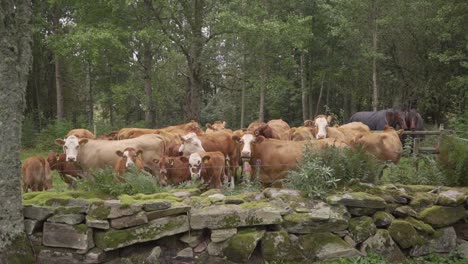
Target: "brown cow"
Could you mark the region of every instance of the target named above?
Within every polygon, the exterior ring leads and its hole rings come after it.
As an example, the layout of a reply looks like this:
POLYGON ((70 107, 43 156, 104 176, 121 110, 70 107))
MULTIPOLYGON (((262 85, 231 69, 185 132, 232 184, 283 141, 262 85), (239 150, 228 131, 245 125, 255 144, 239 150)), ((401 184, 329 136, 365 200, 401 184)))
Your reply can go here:
POLYGON ((224 121, 215 121, 212 126, 210 123, 207 123, 206 125, 207 129, 206 129, 205 133, 212 133, 216 131, 226 130, 232 132, 230 129, 226 129, 226 122, 224 121))
POLYGON ((399 130, 397 131, 393 128, 389 126, 385 126, 383 132, 379 133, 362 133, 356 136, 354 140, 354 145, 362 145, 365 150, 373 155, 378 159, 384 161, 390 161, 396 164, 398 163, 401 157, 402 151, 402 146, 401 142, 399 138, 402 134, 404 130, 399 130))
POLYGON ((198 136, 192 133, 186 134, 188 135, 182 137, 183 141, 184 141, 179 150, 184 155, 189 155, 193 153, 204 151, 210 152, 219 151, 223 153, 228 161, 229 165, 231 169, 229 173, 231 177, 231 188, 234 188, 236 171, 239 166, 239 151, 236 143, 232 138, 232 134, 224 131, 218 131, 208 134, 200 135, 198 136))
MULTIPOLYGON (((208 152, 192 153, 189 158, 189 167, 190 173, 192 178, 201 178, 201 182, 207 184, 209 188, 221 188, 221 181, 223 178, 225 170, 225 157, 223 153, 218 151, 214 152, 208 152)), ((233 188, 233 186, 230 187, 233 188)))
POLYGON ((345 140, 348 144, 351 144, 356 136, 360 134, 363 134, 370 133, 370 131, 369 127, 361 122, 353 122, 337 127, 338 130, 344 134, 345 140))
POLYGON ((95 139, 95 135, 93 133, 86 129, 73 129, 69 131, 65 137, 65 138, 72 135, 76 136, 78 138, 82 138, 95 139))
POLYGON ((310 140, 314 139, 314 135, 312 133, 312 128, 310 127, 300 126, 302 127, 292 127, 290 130, 290 140, 295 141, 301 141, 310 140))
MULTIPOLYGON (((240 138, 234 135, 232 139, 240 143, 241 157, 244 160, 249 160, 252 165, 260 165, 259 180, 263 185, 268 186, 285 177, 289 171, 295 169, 298 163, 303 157, 303 153, 305 146, 304 141, 290 141, 271 139, 266 139, 262 136, 255 137, 252 133, 246 133, 240 138)), ((333 139, 326 139, 320 140, 307 141, 311 149, 316 150, 322 149, 330 145, 334 145, 338 147, 342 147, 343 143, 333 139)), ((256 175, 257 166, 252 166, 253 171, 252 175, 256 175)))
POLYGON ((123 151, 117 150, 115 154, 119 157, 116 161, 114 167, 114 172, 120 175, 121 175, 127 172, 127 171, 130 166, 134 166, 139 169, 143 171, 144 167, 143 161, 141 157, 143 151, 142 150, 138 150, 138 151, 131 147, 127 147, 123 151))
POLYGON ((46 159, 42 157, 34 156, 27 159, 23 161, 22 168, 22 184, 23 192, 28 192, 28 188, 32 191, 41 191, 51 189, 53 186, 51 174, 49 164, 46 159))
MULTIPOLYGON (((254 135, 259 136, 263 136, 266 138, 271 138, 285 140, 289 140, 290 136, 289 134, 290 128, 290 126, 285 122, 281 119, 274 119, 276 120, 271 120, 267 123, 265 124, 261 124, 254 130, 253 131, 254 135)), ((251 131, 253 130, 248 130, 251 131)))
POLYGON ((173 126, 169 126, 164 128, 157 129, 162 131, 175 133, 180 135, 184 135, 188 133, 192 132, 198 135, 204 134, 197 121, 191 120, 190 122, 183 124, 173 126))
POLYGON ((118 139, 118 135, 119 131, 117 130, 118 131, 113 131, 107 134, 104 134, 96 137, 96 139, 103 140, 116 140, 118 139))
POLYGON ((136 128, 124 128, 120 129, 117 135, 117 139, 119 140, 126 139, 135 138, 145 134, 153 134, 157 131, 156 129, 136 128))
POLYGON ((56 170, 59 174, 63 181, 69 185, 70 186, 74 183, 74 179, 78 179, 82 177, 79 175, 79 171, 76 166, 76 163, 66 161, 66 154, 62 153, 54 153, 54 152, 48 154, 47 160, 50 166, 51 171, 52 170, 56 170))
MULTIPOLYGON (((317 140, 318 139, 322 139, 327 138, 328 128, 330 123, 332 119, 332 116, 321 115, 317 115, 313 121, 312 124, 313 129, 313 133, 317 140)), ((310 126, 311 125, 308 119, 307 121, 306 119, 305 123, 307 122, 306 126, 310 126)))
POLYGON ((159 181, 162 186, 169 184, 177 185, 183 182, 189 181, 191 179, 190 176, 189 165, 187 157, 172 157, 164 155, 159 159, 154 159, 153 161, 158 167, 158 169, 154 171, 159 171, 159 181))

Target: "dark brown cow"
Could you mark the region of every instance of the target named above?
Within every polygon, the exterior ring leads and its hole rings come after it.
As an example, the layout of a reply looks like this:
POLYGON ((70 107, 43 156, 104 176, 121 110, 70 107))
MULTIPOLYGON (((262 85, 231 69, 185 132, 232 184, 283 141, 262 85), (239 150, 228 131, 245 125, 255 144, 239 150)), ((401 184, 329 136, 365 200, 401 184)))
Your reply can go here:
POLYGON ((153 162, 158 165, 155 171, 159 171, 159 181, 162 186, 169 184, 177 185, 183 182, 189 181, 191 179, 190 176, 189 165, 187 157, 171 157, 164 155, 159 159, 154 159, 153 162))
POLYGON ((356 136, 354 140, 354 145, 362 145, 366 151, 370 153, 380 160, 385 161, 390 161, 394 163, 398 163, 401 157, 402 151, 402 144, 399 137, 403 134, 403 130, 399 130, 397 131, 393 128, 389 126, 385 126, 382 133, 363 133, 356 136))
POLYGON ((138 150, 138 151, 133 148, 129 147, 128 147, 123 150, 123 151, 118 150, 117 149, 116 154, 118 157, 115 163, 114 168, 114 172, 120 175, 121 175, 127 172, 127 171, 130 166, 134 166, 139 169, 142 170, 144 169, 144 164, 141 156, 143 152, 142 150, 138 150))
POLYGON ((225 170, 225 157, 223 153, 218 151, 214 152, 208 152, 192 153, 189 158, 189 167, 190 173, 192 178, 201 178, 201 182, 207 184, 209 188, 221 188, 221 181, 223 178, 225 170))
MULTIPOLYGON (((285 140, 289 140, 290 136, 289 134, 290 128, 290 126, 285 122, 281 119, 274 119, 276 120, 271 120, 267 123, 260 124, 253 132, 255 136, 263 136, 266 138, 271 138, 285 140)), ((253 130, 248 130, 251 131, 253 130)))
POLYGON ((74 183, 74 179, 77 179, 82 178, 80 177, 78 168, 76 167, 76 163, 72 162, 67 162, 66 159, 66 154, 62 153, 49 153, 47 159, 48 162, 51 170, 56 170, 59 174, 63 181, 69 185, 70 186, 74 183))
POLYGON ((95 135, 93 133, 86 129, 73 129, 69 131, 65 137, 66 139, 66 137, 74 135, 75 136, 78 138, 80 138, 95 139, 95 135))
POLYGON ((34 157, 30 157, 23 161, 22 168, 22 184, 23 192, 27 193, 29 188, 32 191, 41 191, 51 189, 53 186, 51 174, 49 164, 45 158, 36 156, 34 157))

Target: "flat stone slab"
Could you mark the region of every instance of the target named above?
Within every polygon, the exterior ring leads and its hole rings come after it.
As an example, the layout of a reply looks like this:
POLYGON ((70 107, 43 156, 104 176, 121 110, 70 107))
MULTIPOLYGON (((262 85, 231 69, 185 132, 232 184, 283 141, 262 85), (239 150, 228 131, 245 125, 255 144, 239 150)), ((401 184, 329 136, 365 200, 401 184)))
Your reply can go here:
POLYGON ((246 203, 241 205, 216 205, 207 207, 200 209, 192 209, 190 222, 191 228, 196 230, 205 228, 214 229, 223 229, 246 226, 268 225, 273 224, 281 224, 283 220, 279 210, 271 206, 267 203, 259 203, 252 207, 243 207, 243 205, 247 205, 250 203, 246 203))
POLYGON ((191 247, 195 247, 202 242, 203 238, 203 233, 204 232, 196 230, 198 231, 192 231, 187 233, 182 236, 179 240, 187 244, 191 247))
POLYGON ((75 225, 84 222, 85 218, 86 217, 82 214, 65 214, 61 215, 55 215, 47 219, 48 222, 57 223, 62 223, 70 225, 75 225))
POLYGON ((25 219, 24 221, 24 225, 25 231, 27 235, 31 235, 34 231, 38 230, 42 225, 42 222, 37 220, 29 219, 25 219))
POLYGON ((170 216, 182 214, 187 212, 190 211, 191 207, 189 206, 175 206, 167 209, 154 211, 148 212, 146 214, 149 222, 150 221, 156 219, 165 217, 170 216))
POLYGON ((86 222, 87 226, 94 228, 101 229, 105 229, 105 230, 110 228, 110 225, 108 220, 104 220, 96 219, 88 215, 86 217, 86 222))
POLYGON ((456 248, 457 244, 457 238, 456 233, 453 227, 447 227, 437 230, 443 234, 436 238, 430 239, 427 244, 423 245, 418 245, 411 249, 410 256, 415 257, 426 255, 433 253, 447 253, 452 251, 456 248))
POLYGON ((235 228, 231 228, 229 229, 224 229, 212 230, 211 233, 211 241, 214 242, 221 242, 226 240, 237 234, 237 229, 235 228))
POLYGON ((374 208, 385 208, 386 204, 385 200, 380 197, 370 194, 362 192, 355 192, 353 193, 349 193, 341 195, 332 195, 327 198, 327 202, 331 204, 341 204, 347 206, 357 207, 374 208))
POLYGON ((448 226, 453 224, 465 217, 465 210, 463 206, 453 207, 437 206, 433 206, 423 210, 419 214, 419 219, 420 219, 436 228, 448 226))
POLYGON ((122 204, 120 200, 107 200, 103 203, 95 203, 90 205, 87 214, 94 218, 103 220, 108 219, 118 218, 123 216, 127 216, 135 214, 142 210, 142 204, 133 204, 129 205, 125 204, 122 204))
POLYGON ((111 227, 116 229, 120 229, 141 225, 147 223, 148 223, 148 219, 145 213, 141 212, 135 215, 121 217, 119 218, 111 219, 110 222, 111 227))
POLYGON ((47 246, 56 247, 69 248, 83 250, 87 250, 94 247, 93 233, 92 229, 83 224, 77 225, 71 225, 56 223, 45 222, 43 232, 43 245, 47 246))
POLYGON ((263 258, 268 261, 284 260, 287 261, 298 261, 303 260, 303 257, 298 246, 294 244, 286 231, 282 230, 283 231, 267 232, 261 240, 261 249, 263 258))
POLYGON ((23 214, 25 218, 32 219, 40 221, 44 220, 54 214, 55 210, 55 208, 30 205, 31 206, 25 206, 23 209, 23 214))
POLYGON ((96 232, 95 237, 96 246, 106 251, 108 251, 127 246, 137 243, 150 241, 159 239, 160 238, 186 232, 189 230, 188 217, 185 215, 180 215, 178 216, 161 218, 150 221, 146 224, 121 230, 111 230, 104 232, 96 232))
POLYGON ((437 205, 448 206, 457 206, 463 204, 465 201, 467 196, 462 192, 455 190, 450 190, 439 193, 436 202, 437 205))
POLYGON ((391 237, 388 231, 383 229, 378 229, 376 234, 365 241, 361 245, 361 252, 365 253, 370 252, 374 252, 385 257, 385 258, 394 263, 400 263, 405 260, 405 256, 403 253, 391 237))
POLYGON ((331 260, 346 257, 350 257, 361 256, 362 254, 339 237, 330 233, 316 233, 305 235, 300 237, 300 243, 302 247, 307 259, 312 259, 315 257, 321 261, 331 260))
POLYGON ((344 206, 340 205, 331 206, 324 203, 319 203, 312 209, 309 208, 307 213, 299 213, 295 212, 284 216, 284 220, 282 225, 289 233, 302 234, 306 234, 318 232, 334 232, 346 230, 348 226, 349 214, 344 206))
POLYGON ((160 202, 147 202, 143 204, 143 210, 148 212, 151 211, 162 210, 167 209, 171 207, 171 202, 167 201, 162 201, 160 202))
POLYGON ((223 254, 230 260, 238 262, 245 262, 249 260, 253 252, 256 247, 259 240, 264 236, 265 232, 264 230, 243 230, 234 236, 229 240, 228 245, 223 251, 223 254))
POLYGON ((301 192, 297 190, 288 189, 270 188, 266 188, 263 192, 266 198, 283 198, 281 197, 288 198, 293 197, 300 198, 301 196, 301 192))

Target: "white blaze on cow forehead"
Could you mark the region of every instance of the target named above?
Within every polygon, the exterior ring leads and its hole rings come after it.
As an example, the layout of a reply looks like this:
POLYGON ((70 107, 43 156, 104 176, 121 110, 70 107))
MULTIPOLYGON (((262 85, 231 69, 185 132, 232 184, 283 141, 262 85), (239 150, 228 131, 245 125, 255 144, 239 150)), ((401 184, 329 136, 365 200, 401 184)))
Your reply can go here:
POLYGON ((203 152, 205 151, 200 140, 197 136, 197 135, 193 133, 190 133, 185 136, 192 134, 189 140, 187 140, 183 143, 179 149, 179 152, 183 152, 183 155, 189 155, 193 153, 199 152, 203 152))
POLYGON ((192 153, 189 158, 189 165, 192 166, 197 166, 201 164, 201 161, 202 159, 199 153, 192 153))
POLYGON ((246 157, 250 157, 251 155, 251 144, 254 142, 255 138, 252 134, 244 134, 241 138, 241 140, 243 143, 244 144, 241 152, 241 156, 246 157))
POLYGON ((130 157, 129 151, 124 151, 123 154, 124 157, 127 157, 126 162, 126 167, 128 168, 130 166, 134 165, 134 160, 133 162, 132 157, 130 157))
POLYGON ((197 135, 195 133, 191 132, 183 136, 182 137, 184 141, 188 141, 189 140, 197 137, 197 135))
POLYGON ((326 127, 328 126, 328 122, 326 118, 324 117, 319 117, 315 119, 315 123, 317 127, 318 131, 316 135, 317 140, 318 139, 325 138, 327 137, 327 132, 326 127))

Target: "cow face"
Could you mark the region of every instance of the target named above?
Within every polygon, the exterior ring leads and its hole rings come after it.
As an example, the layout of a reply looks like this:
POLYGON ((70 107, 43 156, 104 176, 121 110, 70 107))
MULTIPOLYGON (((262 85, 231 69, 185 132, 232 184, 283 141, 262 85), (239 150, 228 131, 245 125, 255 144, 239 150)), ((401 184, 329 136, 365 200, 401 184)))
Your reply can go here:
POLYGON ((314 121, 317 130, 316 137, 318 139, 323 139, 327 137, 327 128, 332 119, 332 117, 330 116, 326 117, 325 115, 320 115, 316 117, 314 121))
POLYGON ((264 137, 262 136, 255 137, 253 134, 247 133, 242 136, 243 137, 234 136, 231 138, 235 141, 241 144, 241 158, 244 159, 250 159, 252 155, 252 145, 257 143, 261 143, 264 139, 264 137))
POLYGON ((183 142, 179 148, 179 153, 182 153, 182 155, 189 155, 196 152, 200 152, 205 151, 200 140, 195 133, 190 133, 188 134, 180 137, 181 141, 183 142))
POLYGON ((84 139, 79 139, 79 138, 73 135, 69 136, 63 140, 61 139, 56 139, 56 144, 63 146, 64 153, 66 154, 66 161, 75 161, 77 160, 78 152, 80 147, 88 142, 88 139, 82 138, 84 139))
POLYGON ((201 175, 202 159, 202 157, 197 153, 192 153, 189 158, 189 169, 191 176, 192 180, 199 179, 201 175))
POLYGON ((140 150, 136 151, 135 149, 131 148, 126 148, 123 152, 119 150, 117 151, 116 152, 117 155, 125 160, 125 167, 127 168, 131 166, 135 166, 135 163, 137 159, 142 153, 142 151, 140 150))
POLYGON ((162 156, 160 160, 156 159, 153 160, 153 163, 157 164, 159 168, 159 182, 161 186, 166 186, 168 183, 168 169, 172 169, 174 164, 174 160, 166 156, 162 156))

